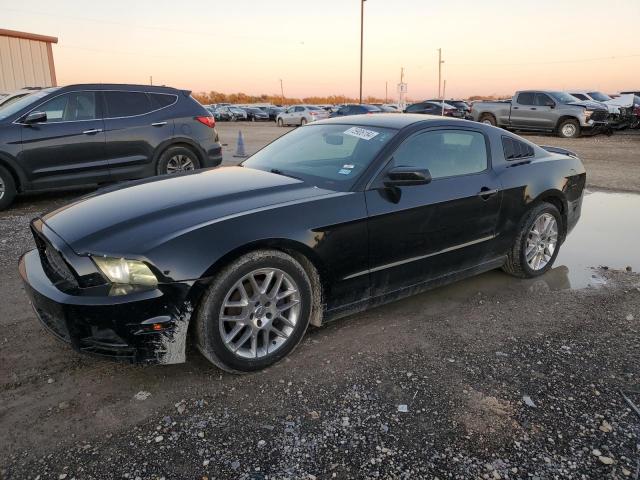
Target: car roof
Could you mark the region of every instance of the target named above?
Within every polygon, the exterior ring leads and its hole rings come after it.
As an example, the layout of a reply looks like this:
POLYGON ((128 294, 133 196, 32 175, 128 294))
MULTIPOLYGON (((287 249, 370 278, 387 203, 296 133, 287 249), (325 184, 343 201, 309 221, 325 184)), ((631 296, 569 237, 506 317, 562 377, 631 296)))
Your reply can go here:
MULTIPOLYGON (((165 92, 176 93, 182 90, 171 87, 151 85, 135 84, 113 84, 99 83, 97 84, 73 84, 60 87, 60 91, 72 90, 80 88, 84 89, 101 90, 140 90, 148 92, 165 92)), ((187 89, 182 91, 191 93, 187 89)))
MULTIPOLYGON (((398 129, 399 130, 419 122, 426 124, 453 126, 472 123, 466 120, 446 118, 439 116, 419 114, 395 114, 391 115, 387 113, 373 113, 375 114, 354 115, 341 117, 337 117, 313 122, 313 124, 338 124, 375 127, 398 129)), ((483 125, 474 121, 473 125, 476 127, 483 125)))

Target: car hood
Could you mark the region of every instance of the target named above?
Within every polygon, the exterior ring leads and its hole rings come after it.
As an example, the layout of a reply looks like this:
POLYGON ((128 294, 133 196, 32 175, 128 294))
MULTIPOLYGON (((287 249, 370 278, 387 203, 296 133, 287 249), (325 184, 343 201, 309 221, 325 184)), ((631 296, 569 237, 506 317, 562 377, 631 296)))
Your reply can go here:
POLYGON ((241 167, 222 167, 183 175, 163 176, 141 181, 129 182, 122 185, 101 190, 43 216, 42 220, 78 254, 89 253, 120 256, 129 255, 144 255, 147 251, 180 233, 214 221, 279 204, 300 201, 308 198, 331 194, 336 192, 321 189, 296 179, 259 170, 241 167))
POLYGON ((599 102, 598 102, 587 100, 583 101, 579 101, 567 103, 568 105, 572 105, 585 107, 591 110, 607 110, 606 106, 599 102))

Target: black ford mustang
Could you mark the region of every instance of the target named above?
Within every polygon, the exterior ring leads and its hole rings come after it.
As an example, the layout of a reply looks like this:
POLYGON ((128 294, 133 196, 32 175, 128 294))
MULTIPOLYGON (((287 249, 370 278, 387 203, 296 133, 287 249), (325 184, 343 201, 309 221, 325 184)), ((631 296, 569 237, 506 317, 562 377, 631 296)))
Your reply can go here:
POLYGON ((314 325, 464 277, 499 267, 520 278, 544 274, 552 265, 565 238, 580 216, 585 177, 583 163, 570 151, 549 147, 541 148, 509 132, 483 124, 419 115, 377 115, 345 117, 316 122, 288 133, 237 166, 143 180, 100 191, 31 222, 37 248, 21 257, 19 268, 38 317, 51 332, 80 351, 142 362, 175 363, 185 361, 185 346, 188 337, 208 359, 226 370, 240 372, 260 369, 284 357, 299 343, 310 323, 314 325))

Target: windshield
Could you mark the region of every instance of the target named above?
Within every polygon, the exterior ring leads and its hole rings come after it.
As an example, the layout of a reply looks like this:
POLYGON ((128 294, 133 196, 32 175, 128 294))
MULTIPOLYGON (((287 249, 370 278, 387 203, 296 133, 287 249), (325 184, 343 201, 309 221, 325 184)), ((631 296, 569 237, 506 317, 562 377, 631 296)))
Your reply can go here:
POLYGON ((44 90, 36 91, 20 97, 14 102, 10 101, 0 107, 0 120, 3 120, 13 115, 28 106, 58 89, 48 89, 44 90))
POLYGON ((613 99, 607 95, 600 92, 589 92, 589 96, 594 100, 602 102, 603 102, 613 99))
POLYGON ((580 101, 579 99, 567 93, 563 92, 550 92, 549 95, 550 95, 557 101, 562 104, 580 101))
POLYGON ((377 127, 359 127, 350 125, 320 124, 299 128, 279 138, 246 160, 242 166, 267 171, 274 171, 295 177, 323 188, 338 191, 349 191, 356 181, 371 163, 382 148, 395 135, 396 130, 377 127))

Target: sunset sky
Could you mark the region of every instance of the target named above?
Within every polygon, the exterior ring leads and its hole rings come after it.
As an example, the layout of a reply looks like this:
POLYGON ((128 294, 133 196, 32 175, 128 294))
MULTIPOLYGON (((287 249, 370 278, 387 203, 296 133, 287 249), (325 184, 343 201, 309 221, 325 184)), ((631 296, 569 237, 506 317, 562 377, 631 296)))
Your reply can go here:
MULTIPOLYGON (((69 0, 19 2, 0 0, 0 28, 57 36, 60 42, 53 47, 58 83, 109 82, 148 83, 151 74, 154 82, 197 91, 210 91, 279 94, 282 77, 286 97, 339 94, 358 96, 360 0, 191 0, 175 1, 143 0, 93 2, 69 0)), ((640 88, 640 0, 530 0, 366 0, 365 9, 364 95, 385 96, 385 81, 389 84, 389 96, 394 99, 401 66, 405 67, 410 99, 437 95, 437 48, 443 48, 443 76, 447 81, 446 97, 467 97, 471 95, 508 94, 519 88, 593 88, 609 92, 640 88)))

